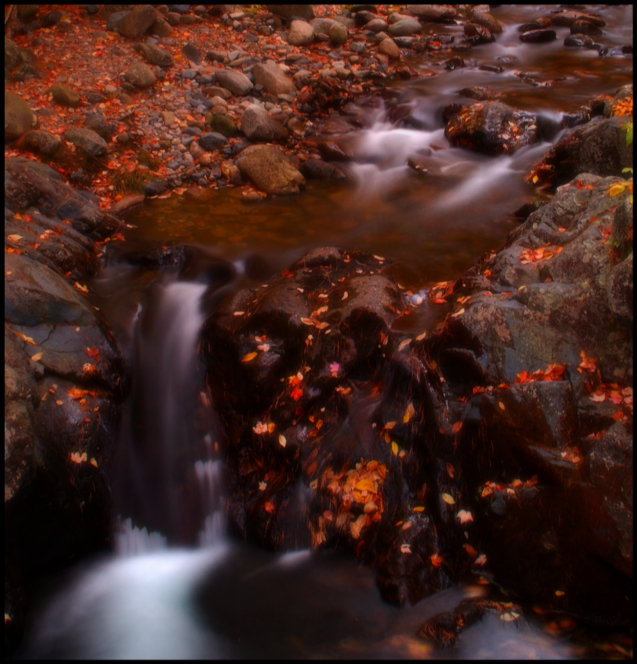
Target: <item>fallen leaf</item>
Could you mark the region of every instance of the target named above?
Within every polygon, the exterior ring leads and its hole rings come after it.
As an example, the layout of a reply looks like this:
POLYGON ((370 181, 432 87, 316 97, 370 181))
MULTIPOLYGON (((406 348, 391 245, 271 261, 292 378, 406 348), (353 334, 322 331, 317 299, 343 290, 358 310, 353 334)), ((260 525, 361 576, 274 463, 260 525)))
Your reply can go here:
POLYGON ((482 566, 486 564, 487 560, 487 558, 485 554, 480 554, 473 563, 476 565, 482 566))
POLYGON ((416 337, 416 341, 420 341, 425 338, 427 333, 425 332, 424 332, 416 337))
POLYGON ((263 481, 260 481, 258 487, 260 492, 261 491, 265 491, 267 487, 267 483, 263 481))
POLYGON ((398 351, 400 351, 411 343, 412 340, 410 339, 406 339, 402 341, 401 341, 398 347, 398 351))
POLYGON ((583 349, 580 353, 580 357, 582 358, 582 361, 578 367, 578 373, 594 373, 597 369, 597 361, 593 359, 586 356, 586 355, 583 349))
POLYGON ((412 553, 411 548, 409 544, 402 544, 400 548, 401 553, 410 554, 412 553))
POLYGON ((338 362, 334 362, 329 364, 329 366, 330 372, 334 374, 339 372, 340 368, 340 364, 338 362))
POLYGON ((285 448, 287 443, 285 436, 281 435, 279 435, 278 441, 281 446, 285 448))
POLYGON ((95 458, 91 458, 90 460, 90 464, 97 468, 98 466, 98 464, 95 458))
POLYGON ((434 553, 430 558, 432 564, 436 567, 442 566, 441 565, 444 559, 438 553, 434 553))
POLYGON ((275 431, 276 426, 274 422, 269 422, 267 426, 267 429, 268 433, 273 433, 274 429, 275 431))
POLYGON ((348 293, 349 292, 345 291, 342 298, 340 299, 345 300, 348 298, 348 293))
POLYGON ((462 524, 473 521, 473 517, 471 513, 471 512, 464 510, 460 510, 456 516, 460 521, 461 525, 462 524))
POLYGON ((234 314, 232 315, 237 316, 241 316, 245 314, 245 312, 243 311, 236 311, 232 313, 234 314))
POLYGON ((500 615, 500 619, 506 622, 516 621, 519 618, 520 614, 513 612, 506 612, 500 615))
POLYGON ((415 411, 414 407, 412 402, 410 402, 407 407, 405 413, 403 417, 403 423, 408 423, 414 415, 415 411))
POLYGON ((263 352, 267 352, 270 350, 270 346, 267 344, 262 344, 257 346, 257 349, 263 352))
POLYGON ((467 553, 467 554, 473 558, 476 558, 478 554, 476 550, 469 544, 463 544, 463 547, 467 553))
POLYGON ((452 464, 448 462, 446 462, 445 466, 449 477, 453 479, 455 475, 455 470, 452 464))
POLYGON ((43 355, 43 351, 42 351, 33 355, 30 359, 35 362, 39 361, 42 357, 43 355))
POLYGON ((297 401, 303 396, 303 392, 300 388, 295 388, 291 393, 292 398, 296 401, 297 401))
POLYGON ((77 282, 75 282, 74 285, 75 288, 80 291, 84 293, 88 293, 89 292, 87 287, 84 285, 82 285, 77 282))
POLYGON ((565 594, 565 592, 560 590, 556 590, 555 593, 556 596, 564 596, 565 594))
POLYGON ((367 516, 363 514, 359 516, 356 520, 350 523, 350 530, 351 534, 354 539, 358 539, 364 526, 367 524, 367 516))
POLYGON ((13 241, 16 242, 17 242, 24 237, 23 236, 16 234, 11 234, 13 235, 8 235, 8 238, 13 241))
POLYGON ((462 428, 463 425, 461 421, 458 421, 452 426, 451 433, 454 434, 458 433, 462 428))
POLYGON ((268 425, 259 421, 253 428, 253 431, 258 434, 262 434, 267 432, 268 430, 268 425))
POLYGON ((414 512, 424 512, 425 508, 424 506, 415 506, 413 509, 414 512))
POLYGON ((391 446, 392 453, 396 456, 398 455, 398 451, 399 449, 397 443, 394 441, 392 441, 391 446))
POLYGON ((447 493, 442 493, 442 498, 444 502, 450 505, 454 505, 456 503, 455 499, 451 495, 447 493))
POLYGON ((250 352, 243 357, 241 361, 244 362, 249 362, 255 358, 259 354, 256 352, 250 352))

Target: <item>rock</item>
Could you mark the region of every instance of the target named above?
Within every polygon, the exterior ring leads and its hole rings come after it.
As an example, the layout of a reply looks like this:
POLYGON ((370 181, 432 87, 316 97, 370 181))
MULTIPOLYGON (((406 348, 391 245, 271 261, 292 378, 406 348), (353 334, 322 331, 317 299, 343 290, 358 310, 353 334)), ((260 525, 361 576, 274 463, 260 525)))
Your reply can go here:
POLYGON ((266 5, 267 9, 271 12, 284 19, 290 24, 292 20, 296 18, 305 21, 309 21, 315 16, 311 5, 266 5))
POLYGON ((206 117, 206 121, 211 127, 215 131, 221 134, 227 138, 231 138, 235 136, 239 133, 239 130, 236 126, 233 120, 229 115, 217 113, 213 113, 206 117))
POLYGON ((378 47, 378 52, 388 56, 389 58, 394 59, 400 59, 400 50, 393 40, 389 36, 381 41, 378 47))
POLYGON ((211 132, 204 134, 199 138, 198 144, 204 151, 211 152, 217 150, 224 146, 228 143, 227 138, 223 134, 215 132, 211 132))
POLYGON ((308 159, 300 166, 300 171, 303 176, 309 179, 325 179, 346 180, 347 176, 336 166, 319 159, 308 159))
POLYGON ((162 37, 170 37, 174 33, 174 29, 167 20, 158 15, 150 29, 150 33, 157 36, 162 37))
POLYGON ((183 54, 192 62, 197 65, 202 62, 202 58, 201 54, 195 45, 190 43, 186 43, 182 49, 183 54))
POLYGON ((278 122, 262 107, 252 103, 243 113, 240 120, 241 129, 250 141, 272 141, 285 140, 288 136, 287 130, 278 122))
POLYGON ((520 35, 520 41, 527 43, 543 43, 555 40, 557 37, 555 30, 545 29, 539 29, 537 30, 532 30, 525 32, 520 35))
POLYGON ((609 304, 610 308, 615 315, 633 321, 633 253, 613 268, 610 274, 606 285, 609 304))
POLYGON ((305 46, 311 44, 314 40, 314 30, 311 25, 304 20, 292 20, 290 27, 290 31, 287 38, 289 43, 294 46, 305 46))
POLYGON ((492 14, 488 13, 482 13, 474 12, 472 16, 471 21, 487 28, 492 33, 498 34, 502 32, 502 27, 500 23, 492 14))
POLYGON ((143 36, 151 27, 154 23, 157 17, 155 9, 150 5, 137 5, 127 14, 123 18, 119 24, 118 29, 119 34, 128 39, 137 39, 143 36))
POLYGON ((97 157, 105 155, 108 151, 108 146, 105 140, 94 131, 90 129, 73 127, 64 132, 63 138, 77 147, 82 148, 92 156, 97 157))
POLYGON ((242 96, 246 95, 252 89, 253 85, 249 78, 242 73, 231 69, 216 70, 216 79, 219 84, 233 93, 242 96))
POLYGON ((152 180, 144 184, 144 196, 149 197, 157 196, 162 194, 168 189, 169 185, 167 181, 163 180, 152 180))
POLYGON ((112 205, 109 211, 112 214, 117 217, 122 218, 131 211, 140 207, 143 205, 145 196, 142 194, 131 194, 124 197, 112 205))
POLYGON ((85 127, 94 131, 107 141, 111 139, 112 135, 117 131, 118 125, 114 122, 108 122, 104 116, 99 113, 90 113, 85 116, 85 127))
POLYGON ((174 64, 173 56, 168 52, 156 46, 144 43, 139 43, 135 45, 135 50, 141 53, 145 60, 151 64, 163 67, 172 67, 174 64))
POLYGON ((172 125, 176 120, 176 116, 174 112, 170 111, 161 111, 160 116, 164 124, 168 126, 172 125))
POLYGON ((225 87, 213 86, 208 86, 203 89, 204 93, 212 97, 216 97, 218 96, 227 101, 229 99, 232 97, 232 92, 225 87))
POLYGON ((374 18, 365 25, 365 29, 377 33, 387 31, 388 27, 388 23, 384 20, 380 18, 374 18))
POLYGON ((457 16, 457 11, 453 6, 447 5, 406 5, 404 9, 405 13, 415 16, 422 21, 429 22, 438 22, 445 23, 452 22, 457 16))
POLYGON ((262 85, 266 92, 273 95, 285 94, 291 92, 296 93, 296 88, 292 80, 287 76, 283 72, 275 63, 267 63, 265 64, 255 64, 253 67, 253 75, 256 84, 262 85))
POLYGON ((63 106, 72 107, 77 108, 81 103, 79 94, 78 94, 68 86, 59 84, 55 84, 48 89, 47 93, 50 94, 55 102, 63 106))
POLYGON ((246 148, 237 157, 236 164, 242 174, 251 180, 257 188, 269 194, 278 195, 294 194, 299 193, 299 186, 304 185, 305 180, 299 171, 291 164, 289 160, 274 147, 266 145, 259 145, 246 148))
POLYGON ((62 148, 62 142, 59 137, 51 135, 47 132, 39 130, 30 130, 24 134, 23 138, 25 145, 34 150, 35 150, 48 157, 54 157, 62 148))
POLYGON ((593 48, 594 42, 592 38, 585 35, 570 35, 564 39, 564 46, 572 47, 593 48))
POLYGON ((633 161, 631 148, 626 143, 623 127, 626 121, 619 117, 595 117, 588 123, 574 128, 546 154, 544 158, 533 170, 537 173, 538 183, 550 183, 553 187, 562 185, 570 181, 577 175, 583 173, 591 173, 602 176, 621 175, 623 168, 632 167, 633 161))
POLYGON ((590 21, 584 18, 576 20, 571 26, 571 34, 582 34, 590 36, 597 36, 603 34, 602 28, 590 21))
POLYGON ((457 93, 462 96, 480 101, 483 101, 492 98, 495 94, 494 90, 486 86, 476 86, 474 87, 464 88, 457 93))
POLYGON ((9 91, 5 90, 5 142, 15 140, 31 129, 35 127, 37 123, 36 119, 27 102, 18 95, 9 91))
POLYGON ((489 29, 479 24, 470 22, 464 24, 464 34, 471 38, 473 44, 481 44, 496 41, 489 29))
POLYGON ((599 27, 603 27, 606 25, 605 21, 598 16, 583 13, 579 11, 569 10, 561 10, 554 13, 552 13, 547 17, 553 25, 570 27, 578 20, 585 20, 599 27))
POLYGON ((141 89, 152 87, 157 81, 156 77, 152 69, 148 65, 141 63, 136 63, 126 70, 125 75, 127 81, 134 86, 141 89))
POLYGON ((409 18, 393 23, 388 29, 388 33, 393 37, 401 37, 408 36, 422 32, 422 26, 418 20, 414 18, 409 18))
POLYGON ((22 23, 27 24, 34 20, 35 20, 39 9, 39 5, 24 4, 26 5, 17 5, 17 14, 19 19, 22 23))
POLYGON ((340 46, 346 43, 348 39, 349 34, 347 28, 343 25, 339 23, 334 23, 336 24, 331 25, 328 31, 328 35, 330 39, 331 44, 336 47, 340 46))
POLYGON ((125 11, 119 11, 110 13, 107 19, 106 31, 110 31, 117 32, 120 25, 125 16, 126 16, 131 12, 127 10, 125 11))
POLYGON ((451 116, 447 123, 445 134, 452 145, 462 147, 489 154, 508 154, 523 146, 539 142, 540 138, 535 117, 530 114, 519 111, 501 102, 491 101, 484 104, 474 104, 451 116))
POLYGON ((20 50, 17 44, 9 38, 5 36, 5 78, 8 78, 11 72, 19 66, 23 61, 20 50))

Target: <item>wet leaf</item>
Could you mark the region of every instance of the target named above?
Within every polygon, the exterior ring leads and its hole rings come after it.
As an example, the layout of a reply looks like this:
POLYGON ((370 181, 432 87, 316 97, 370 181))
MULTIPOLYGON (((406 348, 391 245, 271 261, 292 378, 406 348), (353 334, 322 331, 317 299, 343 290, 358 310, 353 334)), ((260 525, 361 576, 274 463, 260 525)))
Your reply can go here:
POLYGON ((425 508, 424 506, 415 506, 413 509, 414 512, 424 512, 425 508))
POLYGON ((454 505, 456 503, 455 499, 451 495, 447 493, 442 493, 442 498, 444 502, 450 505, 454 505))
POLYGON ((263 481, 260 481, 258 485, 259 491, 261 491, 261 492, 265 491, 267 487, 267 483, 263 481))
POLYGON ((287 443, 286 437, 281 434, 282 435, 279 435, 278 441, 281 446, 285 448, 287 443))
POLYGON ((295 388, 291 393, 292 398, 296 401, 297 401, 303 396, 303 392, 300 388, 295 388))
POLYGON ((391 430, 396 426, 396 422, 394 421, 389 421, 391 422, 387 422, 384 426, 383 429, 391 430))
POLYGON ((405 413, 403 417, 403 423, 408 423, 414 415, 415 411, 414 407, 412 402, 410 402, 407 407, 405 413))
POLYGON ((243 357, 241 361, 246 363, 252 361, 259 354, 256 352, 252 352, 248 353, 243 357))
POLYGON ((425 338, 427 333, 425 332, 424 332, 416 337, 416 341, 420 341, 425 338))
POLYGON ((398 347, 398 351, 400 351, 411 343, 412 340, 410 339, 406 339, 402 341, 401 341, 398 347))
POLYGON ((443 562, 443 558, 438 553, 434 553, 430 558, 431 562, 435 567, 439 567, 441 566, 443 562))
POLYGON ((275 431, 276 426, 274 422, 269 422, 267 426, 267 429, 268 433, 273 433, 274 429, 275 431))
POLYGON ((456 516, 460 521, 461 525, 462 524, 473 521, 473 517, 471 513, 471 512, 464 510, 460 510, 456 516))
POLYGON ((392 441, 391 446, 392 453, 396 456, 398 455, 398 451, 399 449, 397 443, 394 441, 392 441))
POLYGON ((402 544, 400 548, 401 553, 407 554, 411 554, 412 553, 411 548, 409 544, 402 544))
POLYGON ((87 287, 84 285, 82 285, 77 282, 75 282, 74 285, 75 288, 80 291, 84 293, 88 293, 89 292, 87 287))
POLYGON ((43 351, 42 351, 33 355, 30 359, 35 362, 39 361, 42 357, 43 355, 43 351))

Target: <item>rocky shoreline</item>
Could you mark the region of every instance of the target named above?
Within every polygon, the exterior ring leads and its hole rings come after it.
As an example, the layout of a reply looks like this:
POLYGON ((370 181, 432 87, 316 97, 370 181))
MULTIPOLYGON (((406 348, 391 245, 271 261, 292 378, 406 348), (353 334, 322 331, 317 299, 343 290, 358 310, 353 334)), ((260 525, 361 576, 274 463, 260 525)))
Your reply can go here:
MULTIPOLYGON (((227 432, 224 448, 230 470, 229 521, 234 534, 274 549, 310 544, 347 549, 375 570, 383 596, 394 604, 410 603, 468 576, 512 589, 521 601, 606 624, 625 625, 632 619, 632 523, 632 197, 621 172, 633 162, 616 108, 632 99, 632 85, 610 99, 592 101, 573 122, 574 127, 531 173, 532 182, 556 192, 545 206, 531 210, 503 247, 437 295, 453 304, 445 320, 430 335, 408 340, 391 326, 411 306, 394 280, 383 273, 390 261, 339 248, 312 251, 258 292, 246 289, 223 301, 207 322, 201 342, 211 390, 227 432), (308 503, 307 530, 296 531, 298 500, 308 503), (254 393, 251 403, 235 403, 231 395, 254 393)), ((137 61, 115 85, 74 92, 71 80, 55 84, 51 96, 65 111, 62 121, 39 111, 36 130, 33 111, 4 91, 10 153, 5 161, 5 645, 10 654, 20 641, 31 585, 95 551, 107 550, 111 528, 109 469, 122 404, 128 393, 130 377, 116 339, 87 297, 86 279, 98 271, 104 243, 124 239, 123 214, 145 198, 188 186, 246 185, 246 196, 298 193, 306 177, 345 177, 337 165, 344 148, 328 138, 330 122, 342 133, 350 99, 381 90, 389 78, 412 76, 400 59, 402 49, 448 49, 451 61, 497 34, 497 20, 488 12, 476 12, 465 25, 465 40, 444 45, 422 27, 458 18, 458 9, 446 6, 404 7, 405 15, 361 9, 349 17, 327 8, 334 18, 284 15, 286 5, 255 14, 234 8, 179 12, 142 6, 117 17, 106 7, 81 19, 95 22, 96 58, 111 54, 116 72, 119 58, 137 61), (220 43, 210 51, 174 40, 180 26, 207 28, 220 43), (148 164, 135 197, 115 188, 113 175, 140 169, 140 155, 148 164), (253 36, 277 38, 268 58, 253 58, 253 36), (150 100, 159 85, 173 97, 174 109, 164 95, 161 112, 150 100), (157 43, 137 41, 149 30, 157 43), (226 33, 242 43, 231 51, 226 33), (46 163, 21 157, 26 149, 46 163)), ((533 119, 472 90, 467 102, 445 110, 448 140, 469 149, 504 154, 537 139, 533 119)), ((5 43, 6 80, 21 80, 34 96, 42 63, 17 43, 5 43)), ((45 48, 50 38, 41 28, 74 34, 74 15, 48 13, 15 25, 14 34, 35 35, 45 48)), ((553 27, 571 24, 578 47, 591 47, 595 18, 566 10, 552 17, 553 27)), ((540 19, 520 36, 540 42, 555 30, 540 19)), ((427 170, 426 157, 411 168, 427 170)))

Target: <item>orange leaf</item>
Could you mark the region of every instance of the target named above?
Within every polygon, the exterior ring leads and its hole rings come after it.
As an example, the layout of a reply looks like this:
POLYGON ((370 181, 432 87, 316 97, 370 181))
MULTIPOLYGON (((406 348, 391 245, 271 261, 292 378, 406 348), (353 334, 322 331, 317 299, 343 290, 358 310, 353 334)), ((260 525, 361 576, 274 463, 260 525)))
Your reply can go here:
POLYGON ((255 358, 258 354, 257 352, 252 352, 247 354, 242 358, 241 362, 249 362, 255 358))
POLYGON ((441 565, 444 559, 438 553, 434 553, 430 558, 432 564, 436 567, 442 566, 441 565))
POLYGON ((461 421, 458 421, 453 425, 451 430, 452 434, 456 434, 457 433, 461 430, 463 425, 461 421))

